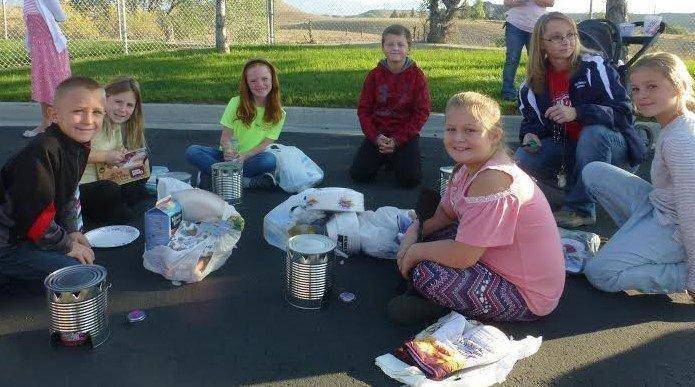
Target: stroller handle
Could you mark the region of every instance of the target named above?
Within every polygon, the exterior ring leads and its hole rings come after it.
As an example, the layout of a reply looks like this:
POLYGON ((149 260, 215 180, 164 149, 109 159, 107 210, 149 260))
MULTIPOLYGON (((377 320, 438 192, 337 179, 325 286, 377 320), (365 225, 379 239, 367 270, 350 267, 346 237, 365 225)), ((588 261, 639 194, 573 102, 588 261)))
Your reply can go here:
MULTIPOLYGON (((626 68, 630 68, 633 63, 638 59, 653 45, 656 40, 658 36, 664 32, 666 27, 666 23, 662 21, 654 35, 640 36, 628 36, 622 37, 622 41, 623 45, 627 46, 632 45, 642 45, 642 46, 635 55, 632 56, 625 65, 626 68)), ((637 21, 633 23, 634 25, 644 27, 644 21, 637 21)))

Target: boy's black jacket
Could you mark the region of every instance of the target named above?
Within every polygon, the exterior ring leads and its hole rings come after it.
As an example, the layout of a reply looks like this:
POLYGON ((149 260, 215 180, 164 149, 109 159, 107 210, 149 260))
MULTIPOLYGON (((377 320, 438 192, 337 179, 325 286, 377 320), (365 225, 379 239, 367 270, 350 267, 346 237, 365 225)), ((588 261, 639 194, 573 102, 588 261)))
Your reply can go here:
POLYGON ((33 242, 41 249, 58 251, 65 253, 70 252, 71 244, 67 234, 76 230, 77 210, 75 195, 78 183, 84 171, 90 150, 89 143, 82 144, 65 135, 56 124, 51 124, 43 134, 36 137, 22 149, 10 157, 0 172, 0 248, 12 246, 25 241, 33 242))

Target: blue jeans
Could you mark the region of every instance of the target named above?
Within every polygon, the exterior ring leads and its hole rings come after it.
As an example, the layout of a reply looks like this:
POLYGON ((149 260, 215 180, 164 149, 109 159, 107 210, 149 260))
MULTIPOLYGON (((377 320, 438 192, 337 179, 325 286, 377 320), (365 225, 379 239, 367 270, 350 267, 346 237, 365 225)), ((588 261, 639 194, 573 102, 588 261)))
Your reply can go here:
MULTIPOLYGON (((190 145, 186 151, 186 158, 189 163, 197 167, 199 170, 208 175, 211 173, 211 168, 212 164, 223 161, 223 152, 217 148, 197 145, 190 145)), ((244 161, 243 168, 243 176, 250 178, 255 177, 267 172, 274 172, 276 168, 276 156, 268 151, 264 151, 255 155, 244 161)))
POLYGON ((550 178, 554 180, 560 169, 564 156, 567 176, 567 192, 564 198, 563 208, 578 211, 595 216, 596 212, 595 204, 588 195, 584 184, 581 178, 581 170, 592 161, 601 161, 621 167, 627 167, 628 153, 626 140, 621 133, 611 130, 601 125, 590 125, 583 128, 576 144, 568 139, 564 146, 561 141, 550 138, 541 138, 541 146, 537 153, 530 153, 521 148, 516 151, 515 158, 519 166, 529 174, 542 179, 550 178))
POLYGON ((78 260, 56 251, 40 250, 34 243, 23 243, 16 246, 5 247, 0 249, 0 276, 25 280, 42 280, 49 274, 64 267, 81 264, 78 260))
POLYGON ((515 86, 515 78, 518 66, 519 66, 522 49, 526 46, 527 54, 529 50, 531 34, 514 26, 510 23, 506 23, 505 34, 506 56, 503 72, 503 81, 501 93, 503 97, 511 97, 516 96, 517 92, 515 86))
POLYGON ((587 165, 581 174, 590 196, 605 209, 614 221, 620 228, 587 264, 584 273, 591 284, 604 291, 613 292, 628 290, 637 290, 644 293, 667 293, 684 291, 685 287, 687 257, 683 244, 676 239, 678 225, 661 223, 649 198, 653 186, 639 177, 607 163, 594 162, 587 165))

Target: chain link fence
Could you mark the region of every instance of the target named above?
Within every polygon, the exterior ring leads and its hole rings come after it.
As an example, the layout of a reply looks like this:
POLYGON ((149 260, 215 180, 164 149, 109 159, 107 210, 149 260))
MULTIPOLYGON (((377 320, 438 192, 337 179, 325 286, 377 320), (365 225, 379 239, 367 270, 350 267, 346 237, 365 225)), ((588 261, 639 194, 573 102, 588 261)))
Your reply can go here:
MULTIPOLYGON (((71 59, 98 58, 185 48, 207 48, 215 46, 215 0, 64 0, 60 2, 68 18, 59 25, 67 38, 71 59)), ((230 41, 236 44, 256 44, 268 41, 266 0, 227 0, 228 7, 234 11, 227 14, 226 23, 230 41)), ((25 49, 25 26, 23 18, 21 1, 2 0, 3 35, 0 41, 0 69, 29 66, 29 59, 25 49)))
MULTIPOLYGON (((246 44, 362 44, 379 42, 382 30, 389 24, 398 23, 410 27, 416 42, 431 41, 429 24, 430 0, 368 2, 329 0, 226 0, 226 25, 229 43, 233 45, 246 44), (403 4, 412 4, 409 9, 403 4)), ((186 48, 209 48, 215 45, 215 0, 62 0, 62 5, 69 18, 60 25, 69 40, 69 50, 72 59, 95 58, 186 48)), ((499 4, 467 0, 452 14, 451 25, 441 42, 463 46, 503 48, 504 44, 503 24, 506 10, 499 4)), ((24 46, 25 30, 21 0, 2 0, 2 34, 0 38, 0 69, 27 67, 29 62, 24 46)), ((692 14, 664 14, 669 30, 657 40, 656 48, 676 53, 687 58, 695 58, 695 24, 692 20, 692 14)), ((588 13, 571 15, 580 20, 588 17, 588 13)), ((630 20, 640 20, 644 15, 630 15, 630 20)), ((444 2, 439 0, 439 11, 445 11, 444 2)))

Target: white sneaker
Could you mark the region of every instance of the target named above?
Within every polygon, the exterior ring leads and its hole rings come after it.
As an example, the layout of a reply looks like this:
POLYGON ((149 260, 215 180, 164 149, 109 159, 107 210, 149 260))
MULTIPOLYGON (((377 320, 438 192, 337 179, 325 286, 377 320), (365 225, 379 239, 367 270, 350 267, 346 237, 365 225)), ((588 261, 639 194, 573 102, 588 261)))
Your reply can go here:
POLYGON ((39 134, 44 132, 45 130, 43 127, 39 126, 38 126, 33 129, 29 130, 25 130, 22 135, 24 136, 22 137, 30 138, 34 137, 39 134))

